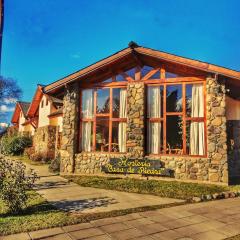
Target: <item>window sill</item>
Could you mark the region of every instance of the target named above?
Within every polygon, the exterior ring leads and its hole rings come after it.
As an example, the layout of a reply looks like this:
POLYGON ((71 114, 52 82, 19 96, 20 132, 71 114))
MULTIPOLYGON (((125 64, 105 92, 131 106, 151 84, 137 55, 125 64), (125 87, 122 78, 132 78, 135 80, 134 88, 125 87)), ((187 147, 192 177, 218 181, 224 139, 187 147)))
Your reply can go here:
POLYGON ((78 152, 77 154, 83 154, 81 153, 91 154, 89 153, 98 154, 117 154, 115 155, 128 154, 125 152, 109 152, 95 151, 88 152, 84 151, 80 151, 82 152, 78 152))
POLYGON ((147 154, 149 155, 145 155, 145 157, 179 157, 194 158, 207 158, 207 155, 188 155, 184 154, 186 155, 172 154, 147 154))

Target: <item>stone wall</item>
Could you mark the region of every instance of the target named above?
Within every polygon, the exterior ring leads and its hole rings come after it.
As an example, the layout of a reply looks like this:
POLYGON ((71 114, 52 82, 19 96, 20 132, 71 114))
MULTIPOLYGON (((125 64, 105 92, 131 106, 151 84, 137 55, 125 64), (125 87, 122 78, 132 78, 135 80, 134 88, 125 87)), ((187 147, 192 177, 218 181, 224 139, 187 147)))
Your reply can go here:
POLYGON ((64 173, 71 173, 74 171, 75 161, 75 153, 77 152, 78 144, 78 127, 79 121, 78 123, 79 117, 79 88, 77 83, 74 84, 69 86, 65 87, 63 102, 63 120, 62 141, 60 153, 61 159, 61 172, 64 173))
MULTIPOLYGON (((207 157, 172 156, 150 157, 148 158, 161 160, 166 168, 171 168, 174 172, 175 178, 182 179, 228 183, 228 177, 227 150, 227 144, 225 104, 225 86, 213 78, 207 78, 206 83, 207 137, 207 157)), ((75 87, 70 90, 66 90, 64 100, 63 125, 63 141, 61 166, 61 170, 64 174, 69 172, 93 174, 100 173, 102 165, 107 163, 110 157, 116 156, 116 154, 100 153, 80 153, 76 154, 77 139, 76 135, 77 131, 78 111, 78 95, 75 87)), ((146 126, 145 125, 145 91, 143 83, 133 83, 128 83, 128 97, 127 142, 127 157, 141 158, 145 155, 144 148, 146 126)), ((117 154, 118 157, 126 155, 117 154)))
POLYGON ((208 172, 208 180, 211 182, 221 182, 228 183, 228 174, 227 151, 227 144, 226 121, 226 100, 225 87, 224 83, 221 84, 215 79, 208 78, 207 81, 207 145, 209 165, 208 172))
POLYGON ((56 127, 54 126, 43 126, 45 127, 41 127, 37 128, 33 138, 33 143, 34 149, 37 154, 45 156, 51 159, 53 159, 55 156, 55 151, 56 133, 56 127))
POLYGON ((127 111, 127 152, 129 157, 143 157, 144 155, 144 135, 145 131, 144 126, 144 101, 145 97, 144 90, 144 83, 130 83, 128 84, 127 93, 127 104, 128 102, 127 111))

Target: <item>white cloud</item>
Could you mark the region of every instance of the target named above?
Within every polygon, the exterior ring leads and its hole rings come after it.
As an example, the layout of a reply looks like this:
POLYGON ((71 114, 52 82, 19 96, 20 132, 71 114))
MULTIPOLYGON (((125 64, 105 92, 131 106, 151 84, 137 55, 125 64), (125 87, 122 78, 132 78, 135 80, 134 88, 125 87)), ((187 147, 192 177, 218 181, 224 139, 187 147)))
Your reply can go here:
POLYGON ((12 104, 16 103, 17 99, 16 98, 12 98, 11 97, 3 99, 3 102, 7 104, 12 104))
POLYGON ((4 122, 1 122, 0 124, 0 128, 5 128, 9 126, 9 124, 4 122))
POLYGON ((6 105, 1 105, 0 108, 0 112, 13 112, 15 108, 14 107, 10 107, 6 105))

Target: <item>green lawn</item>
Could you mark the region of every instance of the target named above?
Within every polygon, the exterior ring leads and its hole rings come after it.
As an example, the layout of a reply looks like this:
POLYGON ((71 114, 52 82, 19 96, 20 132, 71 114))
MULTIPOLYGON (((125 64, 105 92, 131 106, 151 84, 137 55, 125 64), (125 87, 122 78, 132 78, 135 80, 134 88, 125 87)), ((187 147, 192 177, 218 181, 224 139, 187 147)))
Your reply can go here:
POLYGON ((183 182, 174 181, 152 180, 144 180, 129 178, 106 177, 92 176, 66 176, 64 177, 82 186, 87 187, 91 187, 123 191, 136 193, 140 193, 157 195, 162 197, 166 197, 182 199, 188 199, 194 196, 200 196, 206 194, 210 194, 223 192, 228 190, 228 186, 223 186, 208 184, 187 183, 183 182))
POLYGON ((12 160, 21 161, 21 162, 33 165, 43 165, 48 164, 40 161, 34 161, 28 158, 29 157, 25 155, 21 155, 19 156, 7 156, 7 158, 12 160))
POLYGON ((83 214, 79 215, 68 213, 58 210, 51 205, 37 193, 32 190, 29 194, 31 197, 27 204, 27 207, 20 214, 16 215, 11 214, 7 212, 7 209, 4 205, 0 199, 0 236, 5 235, 36 230, 62 226, 80 223, 87 222, 94 220, 99 219, 110 217, 120 216, 132 213, 140 212, 159 209, 174 206, 181 205, 185 203, 176 203, 172 204, 158 205, 143 207, 120 210, 110 211, 112 212, 106 212, 87 214, 83 214))

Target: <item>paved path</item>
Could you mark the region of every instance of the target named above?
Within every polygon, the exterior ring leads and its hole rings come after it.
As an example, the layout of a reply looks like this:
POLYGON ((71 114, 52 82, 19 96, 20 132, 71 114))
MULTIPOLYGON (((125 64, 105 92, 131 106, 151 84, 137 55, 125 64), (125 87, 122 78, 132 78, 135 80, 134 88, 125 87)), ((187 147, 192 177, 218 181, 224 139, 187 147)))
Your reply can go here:
POLYGON ((123 216, 96 220, 89 223, 85 223, 64 227, 19 234, 3 238, 3 240, 11 240, 15 239, 22 240, 38 239, 53 240, 73 240, 77 239, 94 240, 126 240, 131 239, 136 240, 171 240, 175 239, 188 240, 218 240, 233 236, 240 234, 240 198, 235 198, 233 199, 229 199, 196 204, 192 204, 139 213, 131 214, 123 216))
POLYGON ((46 165, 40 166, 32 165, 28 165, 28 168, 34 168, 40 177, 41 177, 36 186, 37 192, 47 199, 50 203, 54 205, 60 209, 65 211, 76 212, 79 214, 105 212, 124 209, 142 207, 152 205, 158 205, 182 202, 182 200, 167 198, 163 198, 156 196, 145 194, 141 194, 121 192, 117 191, 100 189, 88 187, 82 187, 74 183, 68 181, 62 177, 54 175, 48 172, 48 168, 46 165))

